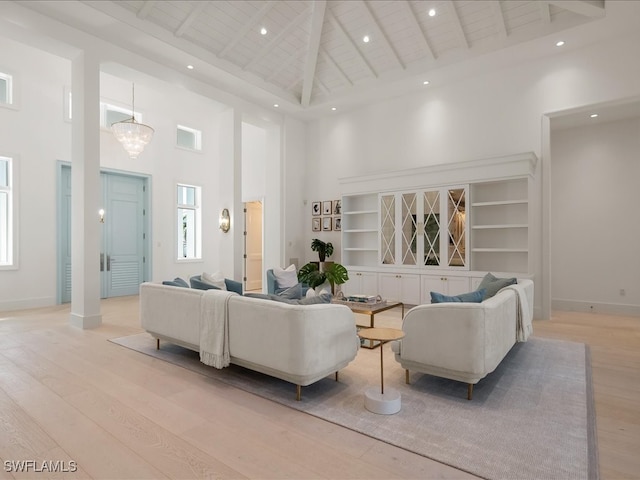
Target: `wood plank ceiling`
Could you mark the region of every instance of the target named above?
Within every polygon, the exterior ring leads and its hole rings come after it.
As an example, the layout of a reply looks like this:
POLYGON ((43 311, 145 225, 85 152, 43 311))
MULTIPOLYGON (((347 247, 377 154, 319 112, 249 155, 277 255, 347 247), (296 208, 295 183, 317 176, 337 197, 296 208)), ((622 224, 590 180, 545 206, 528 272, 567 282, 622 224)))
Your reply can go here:
POLYGON ((553 33, 604 16, 604 2, 595 0, 571 1, 441 1, 371 0, 323 1, 159 1, 124 0, 116 2, 90 1, 83 3, 137 28, 140 33, 152 35, 196 58, 216 66, 257 87, 304 108, 329 101, 335 94, 345 94, 362 86, 390 81, 427 72, 432 69, 553 33))

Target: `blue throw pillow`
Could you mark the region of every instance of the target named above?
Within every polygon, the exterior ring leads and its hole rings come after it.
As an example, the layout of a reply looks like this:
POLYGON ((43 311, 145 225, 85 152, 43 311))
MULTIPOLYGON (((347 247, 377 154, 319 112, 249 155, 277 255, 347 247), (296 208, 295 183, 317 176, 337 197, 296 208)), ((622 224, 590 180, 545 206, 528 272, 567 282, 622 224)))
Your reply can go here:
POLYGON ((491 298, 501 289, 507 286, 518 283, 516 278, 496 278, 492 273, 487 273, 479 285, 478 290, 482 289, 486 289, 485 299, 491 298))
POLYGON ((460 303, 464 302, 471 303, 481 303, 483 300, 486 292, 483 288, 475 291, 462 294, 455 296, 449 296, 445 295, 435 292, 430 292, 432 304, 439 303, 446 303, 453 302, 460 303))
POLYGON ((227 291, 230 291, 236 293, 240 295, 243 295, 243 287, 241 282, 238 282, 234 280, 228 279, 225 278, 225 285, 227 289, 227 291))
POLYGON ((282 298, 291 299, 302 299, 302 287, 301 282, 291 287, 284 289, 276 294, 282 298))
POLYGON ((189 288, 189 284, 186 281, 179 277, 177 277, 172 281, 174 282, 180 286, 185 288, 189 288))
MULTIPOLYGON (((175 280, 171 281, 163 281, 162 284, 172 286, 184 288, 188 288, 188 286, 184 280, 181 282, 179 282, 175 280)), ((180 280, 182 279, 178 279, 176 280, 180 280)))

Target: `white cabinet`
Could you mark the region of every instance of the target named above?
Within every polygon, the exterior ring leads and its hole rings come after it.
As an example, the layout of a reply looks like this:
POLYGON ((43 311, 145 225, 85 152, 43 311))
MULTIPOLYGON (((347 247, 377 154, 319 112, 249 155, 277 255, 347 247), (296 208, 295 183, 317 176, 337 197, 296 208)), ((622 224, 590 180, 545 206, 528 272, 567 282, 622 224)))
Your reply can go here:
POLYGON ((421 303, 427 304, 431 303, 430 294, 432 291, 446 295, 453 296, 471 291, 469 277, 463 276, 439 275, 421 275, 421 293, 422 291, 421 303))
POLYGON ((388 300, 396 300, 408 304, 415 305, 420 304, 421 297, 420 292, 420 275, 415 274, 381 273, 378 276, 379 291, 383 299, 388 300))
POLYGON ((380 264, 387 265, 455 268, 468 269, 468 236, 466 214, 468 187, 464 185, 415 191, 393 192, 380 194, 380 264))
POLYGON ((342 285, 342 292, 346 295, 362 294, 365 295, 378 295, 378 274, 374 272, 352 271, 348 271, 349 279, 346 283, 342 285))

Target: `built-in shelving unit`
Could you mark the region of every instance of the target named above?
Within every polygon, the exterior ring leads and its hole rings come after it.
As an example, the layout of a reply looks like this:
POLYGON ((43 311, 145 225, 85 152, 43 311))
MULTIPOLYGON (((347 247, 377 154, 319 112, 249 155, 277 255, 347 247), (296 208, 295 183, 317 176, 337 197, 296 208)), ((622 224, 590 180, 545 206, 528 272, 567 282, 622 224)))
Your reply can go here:
MULTIPOLYGON (((405 303, 427 302, 430 289, 454 294, 476 288, 486 271, 501 276, 513 275, 531 278, 535 273, 532 253, 540 250, 532 227, 535 209, 532 204, 537 157, 531 152, 504 157, 359 176, 340 179, 343 186, 342 243, 342 263, 356 276, 345 285, 345 291, 370 294, 380 294, 390 298, 398 294, 405 303), (429 212, 438 218, 440 225, 440 263, 423 262, 429 237, 427 223, 429 212), (449 207, 441 206, 438 211, 428 202, 421 204, 426 198, 424 192, 436 192, 452 200, 460 218, 455 234, 441 223, 446 219, 450 225, 449 207), (414 212, 412 191, 419 195, 415 198, 417 206, 414 212), (451 256, 452 248, 459 253, 456 258, 451 256), (464 197, 450 193, 464 191, 464 197), (451 257, 460 261, 445 261, 451 257), (465 240, 456 243, 456 237, 465 240)), ((432 254, 437 253, 432 241, 432 254)))

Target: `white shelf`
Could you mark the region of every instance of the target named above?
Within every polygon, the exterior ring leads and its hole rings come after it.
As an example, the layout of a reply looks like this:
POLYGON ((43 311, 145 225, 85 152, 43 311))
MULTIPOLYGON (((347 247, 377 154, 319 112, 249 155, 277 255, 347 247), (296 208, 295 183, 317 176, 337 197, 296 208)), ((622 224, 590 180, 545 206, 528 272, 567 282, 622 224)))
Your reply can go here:
POLYGON ((371 214, 376 214, 378 213, 377 210, 363 210, 359 211, 343 211, 342 215, 352 215, 371 214))
POLYGON ((472 251, 477 253, 481 252, 488 253, 486 252, 493 253, 528 253, 529 249, 507 248, 473 248, 472 251))
POLYGON ((343 230, 343 232, 348 233, 377 233, 378 231, 378 229, 349 229, 347 230, 343 230))
POLYGON ((355 247, 347 247, 342 249, 345 251, 366 251, 377 252, 378 249, 377 248, 373 248, 355 247))
POLYGON ((498 201, 482 202, 478 202, 472 203, 472 207, 478 207, 495 206, 508 205, 527 204, 529 200, 524 199, 520 200, 510 200, 498 201))
POLYGON ((499 229, 522 228, 528 228, 528 224, 504 224, 500 225, 476 225, 472 226, 472 229, 478 230, 489 229, 499 229))

